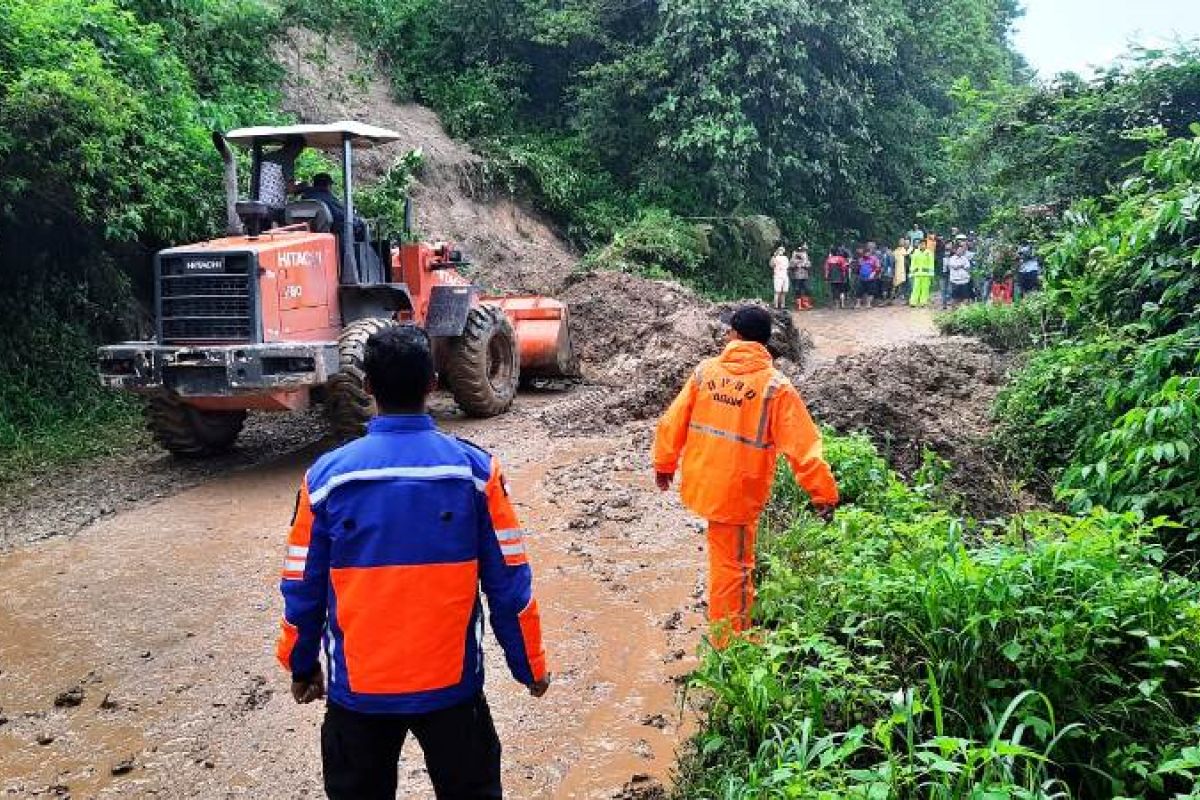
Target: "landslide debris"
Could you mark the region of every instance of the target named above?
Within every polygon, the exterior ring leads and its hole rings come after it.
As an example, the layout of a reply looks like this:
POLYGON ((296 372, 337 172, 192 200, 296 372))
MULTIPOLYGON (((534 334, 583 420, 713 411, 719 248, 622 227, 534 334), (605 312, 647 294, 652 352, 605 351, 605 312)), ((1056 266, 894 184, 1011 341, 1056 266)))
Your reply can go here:
POLYGON ((981 516, 1007 513, 1028 504, 1028 497, 1015 496, 997 462, 989 453, 988 441, 992 431, 991 408, 1004 379, 1010 361, 975 339, 948 337, 843 356, 811 373, 800 386, 814 418, 843 432, 860 431, 868 434, 898 471, 909 477, 922 466, 923 452, 927 448, 952 464, 945 488, 962 498, 970 511, 981 516))
MULTIPOLYGON (((721 351, 726 320, 741 303, 713 304, 677 282, 649 279, 624 273, 600 271, 575 275, 560 296, 570 307, 572 340, 578 354, 587 386, 577 389, 578 397, 559 404, 543 413, 543 419, 555 433, 597 433, 627 422, 655 417, 671 400, 700 361, 721 351)), ((797 374, 810 345, 805 335, 796 328, 789 313, 778 313, 771 349, 779 367, 788 374, 797 374)))

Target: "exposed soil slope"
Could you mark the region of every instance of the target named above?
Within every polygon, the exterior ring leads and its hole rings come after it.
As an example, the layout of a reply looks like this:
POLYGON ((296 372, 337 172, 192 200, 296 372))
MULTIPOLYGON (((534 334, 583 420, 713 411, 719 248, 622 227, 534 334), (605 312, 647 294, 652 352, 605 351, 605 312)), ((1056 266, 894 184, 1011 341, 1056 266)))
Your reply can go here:
POLYGON ((815 417, 841 431, 862 431, 869 434, 898 471, 910 476, 921 466, 926 448, 952 464, 946 488, 963 498, 969 511, 980 516, 1010 513, 1031 503, 1029 498, 1014 491, 990 452, 988 440, 992 430, 991 408, 1006 375, 1009 359, 975 340, 958 337, 945 337, 903 342, 842 355, 816 369, 803 381, 803 392, 815 417))
POLYGON ((276 50, 288 76, 284 84, 284 110, 296 115, 301 121, 316 123, 345 119, 356 120, 395 130, 403 137, 398 143, 355 154, 355 165, 361 178, 369 180, 385 172, 399 156, 411 149, 421 148, 426 163, 413 190, 416 226, 426 239, 456 241, 475 264, 474 278, 484 287, 496 290, 555 293, 578 260, 578 255, 540 215, 518 200, 486 190, 481 184, 481 159, 464 145, 447 136, 435 113, 421 105, 396 100, 390 84, 371 60, 346 36, 327 37, 300 28, 289 31, 287 44, 276 50))

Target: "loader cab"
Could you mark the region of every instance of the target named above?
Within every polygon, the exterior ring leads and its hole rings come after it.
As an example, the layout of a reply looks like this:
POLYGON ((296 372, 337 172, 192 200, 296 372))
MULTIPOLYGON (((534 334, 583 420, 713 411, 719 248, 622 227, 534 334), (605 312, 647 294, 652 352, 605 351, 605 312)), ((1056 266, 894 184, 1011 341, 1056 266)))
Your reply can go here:
POLYGON ((376 227, 367 220, 357 231, 354 198, 353 152, 400 140, 400 135, 393 131, 353 121, 317 125, 261 126, 233 130, 224 136, 227 141, 248 149, 251 157, 249 200, 230 198, 247 236, 254 238, 272 230, 300 230, 331 234, 336 240, 338 263, 339 304, 343 325, 362 318, 412 312, 413 302, 407 285, 391 281, 391 243, 377 233, 376 227), (340 200, 344 211, 340 226, 334 226, 334 216, 327 204, 317 200, 293 199, 287 195, 293 183, 295 159, 308 147, 337 155, 341 160, 343 183, 340 200))

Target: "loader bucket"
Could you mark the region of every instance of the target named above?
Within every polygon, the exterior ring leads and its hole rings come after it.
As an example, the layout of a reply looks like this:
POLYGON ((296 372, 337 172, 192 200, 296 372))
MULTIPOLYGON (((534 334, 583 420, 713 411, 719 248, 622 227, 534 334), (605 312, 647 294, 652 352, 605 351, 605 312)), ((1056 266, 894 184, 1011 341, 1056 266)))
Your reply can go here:
POLYGON ((514 325, 520 352, 520 373, 522 378, 569 378, 579 376, 578 363, 571 344, 567 306, 560 301, 538 296, 515 296, 485 299, 485 302, 498 305, 514 325))

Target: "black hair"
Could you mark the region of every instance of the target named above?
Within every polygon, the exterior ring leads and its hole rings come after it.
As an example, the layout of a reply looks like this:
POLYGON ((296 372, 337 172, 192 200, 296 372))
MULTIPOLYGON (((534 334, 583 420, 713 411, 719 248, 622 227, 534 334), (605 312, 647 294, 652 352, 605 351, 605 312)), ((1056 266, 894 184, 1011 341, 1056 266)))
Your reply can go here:
POLYGON ((314 175, 312 179, 312 184, 314 188, 324 188, 333 186, 333 177, 328 173, 322 172, 314 175))
POLYGON ((408 324, 387 328, 371 335, 365 344, 364 367, 371 391, 381 409, 417 409, 422 407, 435 374, 430 340, 426 332, 415 325, 408 324))
POLYGON ((770 340, 772 328, 772 316, 764 307, 753 305, 748 305, 740 308, 733 314, 730 320, 730 327, 744 339, 766 345, 770 340))

